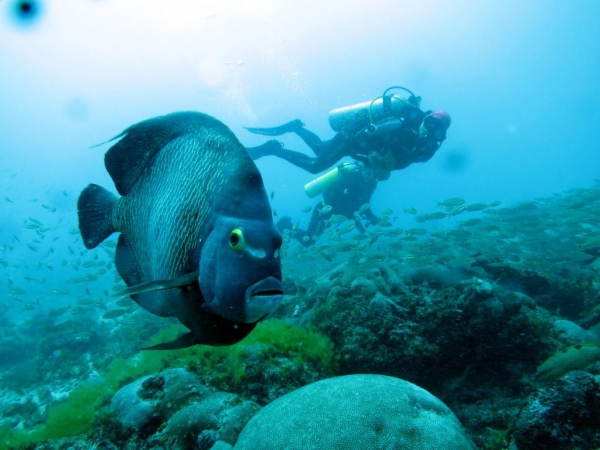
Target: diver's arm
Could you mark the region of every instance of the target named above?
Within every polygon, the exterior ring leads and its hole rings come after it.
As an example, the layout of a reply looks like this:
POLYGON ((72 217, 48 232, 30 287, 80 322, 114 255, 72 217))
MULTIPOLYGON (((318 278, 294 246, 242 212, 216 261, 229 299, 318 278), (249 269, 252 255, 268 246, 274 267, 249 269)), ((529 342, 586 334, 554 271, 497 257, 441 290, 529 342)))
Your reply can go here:
POLYGON ((438 139, 433 136, 426 136, 418 135, 417 140, 416 146, 412 153, 412 162, 425 162, 432 158, 437 151, 441 146, 443 139, 438 139))

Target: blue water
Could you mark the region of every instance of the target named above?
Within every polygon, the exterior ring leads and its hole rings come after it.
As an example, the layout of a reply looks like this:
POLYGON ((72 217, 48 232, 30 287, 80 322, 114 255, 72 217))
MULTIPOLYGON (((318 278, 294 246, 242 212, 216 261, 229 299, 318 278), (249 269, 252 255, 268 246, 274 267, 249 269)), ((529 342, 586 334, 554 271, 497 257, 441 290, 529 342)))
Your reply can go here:
MULTIPOLYGON (((102 160, 107 147, 90 148, 143 119, 176 111, 193 110, 209 113, 226 123, 246 146, 258 145, 267 139, 248 133, 243 127, 276 125, 298 118, 324 139, 334 136, 327 119, 331 109, 373 99, 393 84, 405 86, 422 97, 422 109, 445 109, 453 116, 447 139, 431 161, 412 165, 380 183, 372 200, 373 211, 414 207, 423 212, 436 211, 436 202, 451 197, 465 198, 467 203, 501 201, 504 207, 574 188, 590 188, 598 177, 600 129, 600 30, 600 2, 595 0, 563 1, 413 1, 373 0, 369 2, 323 1, 282 2, 275 0, 200 2, 194 0, 166 1, 53 0, 42 1, 37 15, 21 20, 14 14, 15 1, 1 0, 0 5, 0 285, 3 325, 13 326, 79 299, 102 297, 102 287, 64 281, 88 273, 81 264, 93 259, 110 261, 110 249, 85 252, 77 231, 76 200, 81 189, 91 182, 112 188, 102 160)), ((316 177, 279 159, 268 157, 256 161, 279 216, 290 215, 306 229, 310 214, 301 214, 302 207, 316 203, 304 194, 303 185, 316 177)), ((309 152, 298 138, 281 136, 287 148, 309 152)), ((416 226, 410 215, 400 215, 397 224, 402 227, 416 226)))

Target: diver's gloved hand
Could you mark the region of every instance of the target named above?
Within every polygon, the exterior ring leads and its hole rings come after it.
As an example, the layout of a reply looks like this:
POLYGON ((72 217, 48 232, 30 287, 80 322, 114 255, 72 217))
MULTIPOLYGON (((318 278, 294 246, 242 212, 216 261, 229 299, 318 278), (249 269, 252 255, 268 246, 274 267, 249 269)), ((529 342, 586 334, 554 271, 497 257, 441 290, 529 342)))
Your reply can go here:
POLYGON ((257 128, 243 127, 251 133, 269 136, 278 136, 287 133, 296 132, 304 127, 304 124, 301 120, 297 119, 277 127, 265 128, 257 128))
POLYGON ((379 223, 379 219, 377 216, 373 215, 361 215, 361 218, 365 220, 364 224, 365 228, 369 226, 370 225, 374 226, 378 224, 379 223))

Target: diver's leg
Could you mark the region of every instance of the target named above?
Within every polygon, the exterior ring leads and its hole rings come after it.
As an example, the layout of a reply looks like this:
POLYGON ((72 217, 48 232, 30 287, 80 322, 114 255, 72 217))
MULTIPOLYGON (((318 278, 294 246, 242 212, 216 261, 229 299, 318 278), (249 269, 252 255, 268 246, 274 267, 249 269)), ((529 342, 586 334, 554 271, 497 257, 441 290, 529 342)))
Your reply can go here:
POLYGON ((278 231, 283 235, 286 230, 299 242, 306 247, 311 243, 311 239, 304 239, 305 236, 311 236, 308 232, 296 227, 294 227, 291 217, 287 216, 283 216, 275 225, 278 231))
POLYGON ((313 174, 316 174, 330 167, 341 159, 342 157, 347 156, 344 144, 337 146, 331 150, 316 157, 311 157, 303 153, 283 148, 281 143, 275 140, 271 140, 259 146, 247 148, 246 149, 254 161, 264 156, 272 155, 283 159, 313 174))
POLYGON ((292 164, 305 170, 312 174, 316 174, 328 168, 336 162, 338 161, 327 156, 329 155, 324 155, 316 157, 311 157, 303 153, 282 148, 274 155, 280 158, 284 159, 292 164))
POLYGON ((321 236, 324 232, 326 227, 325 219, 324 217, 320 217, 318 222, 317 223, 313 232, 313 236, 317 237, 321 236))
POLYGON ((333 139, 329 141, 323 141, 313 132, 303 127, 294 130, 294 133, 302 139, 311 149, 315 154, 315 155, 319 156, 330 149, 333 143, 333 139))
MULTIPOLYGON (((322 219, 321 216, 321 211, 323 204, 321 201, 313 210, 310 222, 308 227, 307 232, 310 237, 313 237, 316 233, 318 231, 319 225, 322 219)), ((322 232, 318 234, 322 234, 322 232)))
POLYGON ((246 150, 254 161, 264 156, 276 156, 286 160, 299 167, 311 173, 317 173, 326 168, 316 157, 311 157, 303 153, 281 148, 282 144, 275 140, 271 140, 263 144, 255 147, 247 147, 246 150))
POLYGON ((278 141, 274 140, 270 140, 256 147, 246 147, 247 152, 248 152, 253 160, 256 160, 264 156, 273 155, 277 154, 277 152, 281 150, 282 144, 278 141))
POLYGON ((309 247, 312 243, 311 235, 306 231, 299 228, 297 228, 294 233, 294 237, 299 243, 305 247, 309 247))
POLYGON ((275 226, 278 231, 282 234, 283 234, 285 230, 288 230, 290 233, 293 229, 293 223, 291 217, 287 216, 284 216, 280 219, 279 219, 275 226))
POLYGON ((356 228, 360 234, 364 234, 366 231, 365 227, 360 220, 355 220, 355 224, 356 228))
MULTIPOLYGON (((316 134, 302 127, 294 132, 312 149, 316 156, 319 156, 334 151, 343 150, 344 152, 347 145, 347 139, 342 133, 338 133, 331 139, 323 142, 316 134)), ((340 158, 347 155, 343 154, 340 158)))
POLYGON ((313 158, 301 153, 281 148, 275 155, 290 162, 295 165, 311 173, 316 174, 331 167, 344 157, 350 155, 349 151, 350 149, 347 141, 335 138, 322 144, 326 145, 335 144, 329 149, 313 158))
POLYGON ((245 129, 255 134, 271 136, 279 136, 286 133, 294 133, 300 137, 311 149, 318 156, 327 151, 332 147, 337 145, 339 140, 344 137, 339 133, 331 140, 327 141, 323 141, 313 132, 304 128, 304 124, 301 120, 297 119, 280 126, 267 128, 252 128, 246 127, 245 129))

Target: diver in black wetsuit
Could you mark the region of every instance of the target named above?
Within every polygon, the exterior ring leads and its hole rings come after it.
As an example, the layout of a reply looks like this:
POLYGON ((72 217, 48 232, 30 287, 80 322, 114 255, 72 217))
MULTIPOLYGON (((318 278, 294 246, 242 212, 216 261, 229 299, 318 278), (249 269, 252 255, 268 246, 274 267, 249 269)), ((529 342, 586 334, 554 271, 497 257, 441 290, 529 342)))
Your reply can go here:
MULTIPOLYGON (((362 205, 368 203, 379 181, 388 179, 392 170, 401 170, 413 163, 428 161, 440 147, 452 120, 446 111, 440 110, 423 112, 420 108, 420 98, 404 87, 395 86, 388 89, 379 97, 367 102, 330 111, 329 121, 333 130, 337 132, 331 140, 323 141, 314 133, 306 129, 301 120, 294 120, 278 127, 268 128, 246 128, 252 133, 270 136, 277 136, 287 133, 296 133, 311 149, 316 157, 311 157, 303 153, 282 148, 282 144, 274 139, 256 147, 246 148, 254 160, 269 155, 280 157, 311 173, 317 173, 327 169, 348 155, 357 162, 351 165, 357 169, 344 176, 342 169, 344 165, 338 167, 341 182, 331 184, 327 181, 327 187, 317 193, 323 193, 323 202, 315 207, 308 230, 295 230, 295 237, 305 245, 309 245, 314 236, 319 236, 330 223, 325 220, 332 215, 343 215, 350 219, 356 219, 356 215, 362 205), (391 89, 402 89, 410 94, 408 100, 388 93, 391 89), (323 213, 324 207, 331 211, 323 213)), ((377 218, 369 208, 361 214, 372 224, 377 223, 377 218)), ((280 230, 292 227, 291 218, 282 218, 278 223, 280 230)), ((361 232, 365 231, 363 224, 355 220, 356 228, 361 232)))
POLYGON ((252 133, 271 136, 277 136, 287 133, 295 133, 309 146, 316 156, 311 157, 303 153, 283 148, 279 141, 271 140, 259 146, 246 149, 254 160, 269 155, 274 155, 315 174, 330 167, 344 157, 349 156, 367 166, 376 167, 384 171, 380 173, 380 180, 389 178, 389 171, 403 169, 413 163, 428 161, 437 151, 445 139, 451 120, 447 112, 440 110, 423 112, 420 108, 420 99, 407 89, 400 87, 393 87, 386 90, 383 95, 372 101, 333 110, 330 114, 330 125, 337 133, 331 140, 323 141, 314 133, 304 128, 304 124, 298 119, 277 127, 269 128, 246 128, 252 133), (405 99, 395 95, 387 95, 388 91, 396 88, 403 89, 410 93, 410 97, 405 99))
POLYGON ((355 227, 361 234, 366 231, 361 219, 366 220, 366 224, 375 225, 380 220, 372 211, 369 206, 360 211, 361 206, 368 204, 376 188, 378 180, 377 175, 377 170, 370 167, 365 167, 361 162, 347 163, 342 164, 332 171, 330 176, 338 176, 340 181, 330 184, 323 192, 323 200, 314 207, 310 222, 307 230, 293 229, 292 220, 288 217, 284 217, 278 221, 277 227, 282 234, 285 229, 293 230, 292 234, 303 246, 308 246, 314 243, 315 238, 323 234, 324 230, 331 225, 330 218, 335 215, 344 216, 350 220, 354 220, 355 227))

